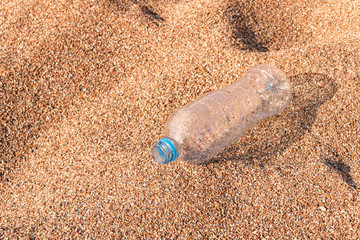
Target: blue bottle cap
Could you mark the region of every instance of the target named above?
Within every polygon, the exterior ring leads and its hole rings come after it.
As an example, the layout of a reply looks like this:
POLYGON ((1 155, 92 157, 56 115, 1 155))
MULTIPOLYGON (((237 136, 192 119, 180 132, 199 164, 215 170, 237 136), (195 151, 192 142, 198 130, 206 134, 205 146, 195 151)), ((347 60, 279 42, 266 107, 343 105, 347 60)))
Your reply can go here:
POLYGON ((176 143, 171 139, 167 137, 165 137, 158 141, 156 145, 153 147, 152 152, 153 156, 158 163, 162 164, 166 164, 175 161, 178 156, 178 150, 176 146, 176 143))

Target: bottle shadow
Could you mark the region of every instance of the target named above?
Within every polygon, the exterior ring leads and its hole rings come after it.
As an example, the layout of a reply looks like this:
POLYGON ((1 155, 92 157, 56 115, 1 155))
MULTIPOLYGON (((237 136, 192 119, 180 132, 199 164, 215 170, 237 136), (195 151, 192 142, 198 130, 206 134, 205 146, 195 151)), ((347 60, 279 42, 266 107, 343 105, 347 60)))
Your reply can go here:
POLYGON ((292 99, 290 104, 283 112, 276 116, 271 117, 260 122, 241 137, 240 141, 232 145, 212 159, 210 162, 216 162, 225 160, 240 161, 248 165, 256 165, 262 167, 272 162, 276 156, 286 150, 288 147, 302 139, 305 134, 311 131, 311 128, 315 120, 318 108, 325 102, 333 97, 337 90, 336 82, 324 74, 314 73, 307 73, 294 76, 290 78, 292 85, 292 99))

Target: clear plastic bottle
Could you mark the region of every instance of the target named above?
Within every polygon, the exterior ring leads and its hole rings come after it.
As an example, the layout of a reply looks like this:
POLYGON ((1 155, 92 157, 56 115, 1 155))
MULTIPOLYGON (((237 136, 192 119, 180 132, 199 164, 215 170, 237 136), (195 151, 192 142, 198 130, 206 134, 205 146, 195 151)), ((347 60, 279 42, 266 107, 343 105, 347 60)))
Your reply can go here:
POLYGON ((274 67, 264 64, 252 68, 237 82, 225 88, 205 94, 196 100, 179 109, 171 115, 167 122, 165 129, 165 137, 160 140, 152 149, 153 156, 157 162, 164 164, 169 163, 177 159, 194 164, 206 162, 228 146, 240 138, 242 134, 259 121, 267 117, 278 114, 289 104, 291 97, 291 85, 284 72, 274 67))

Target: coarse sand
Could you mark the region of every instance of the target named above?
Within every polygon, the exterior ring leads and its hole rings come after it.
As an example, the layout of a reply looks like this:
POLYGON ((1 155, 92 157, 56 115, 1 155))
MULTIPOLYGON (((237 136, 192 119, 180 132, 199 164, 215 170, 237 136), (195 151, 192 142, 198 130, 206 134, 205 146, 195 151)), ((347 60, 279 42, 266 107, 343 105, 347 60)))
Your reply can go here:
POLYGON ((360 0, 305 0, 301 1, 251 0, 36 0, 0 0, 0 239, 121 239, 317 239, 360 239, 360 98, 360 0), (172 112, 207 92, 227 86, 235 82, 252 67, 263 62, 281 68, 288 76, 293 85, 292 102, 281 114, 261 121, 236 142, 206 164, 190 165, 180 161, 165 165, 156 164, 151 155, 151 148, 162 136, 165 122, 172 112))

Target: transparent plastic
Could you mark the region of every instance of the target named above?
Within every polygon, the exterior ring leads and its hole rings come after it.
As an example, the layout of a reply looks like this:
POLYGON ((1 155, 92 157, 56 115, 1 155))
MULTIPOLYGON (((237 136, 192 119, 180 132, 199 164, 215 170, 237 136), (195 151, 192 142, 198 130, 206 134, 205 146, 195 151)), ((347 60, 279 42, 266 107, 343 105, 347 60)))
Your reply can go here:
POLYGON ((152 151, 154 157, 159 163, 164 164, 171 162, 177 159, 194 164, 203 163, 211 159, 225 148, 237 140, 250 128, 259 121, 270 116, 278 114, 289 104, 291 97, 291 85, 284 72, 274 67, 264 64, 252 68, 237 82, 225 88, 205 94, 196 100, 179 109, 170 116, 165 127, 165 137, 158 142, 154 147, 152 151))

